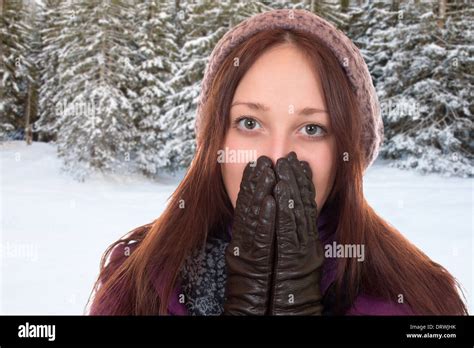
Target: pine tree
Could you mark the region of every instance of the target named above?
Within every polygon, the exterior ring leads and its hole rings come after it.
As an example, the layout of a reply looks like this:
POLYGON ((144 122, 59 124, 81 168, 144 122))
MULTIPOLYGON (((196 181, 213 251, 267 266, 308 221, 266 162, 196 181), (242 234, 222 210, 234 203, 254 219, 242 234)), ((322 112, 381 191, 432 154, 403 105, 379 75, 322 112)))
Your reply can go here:
MULTIPOLYGON (((368 2, 363 6, 350 6, 348 9, 348 15, 349 19, 343 29, 353 42, 360 50, 372 76, 375 85, 377 88, 384 67, 392 57, 394 53, 404 39, 400 33, 406 26, 401 20, 404 12, 400 12, 396 1, 392 2, 385 2, 375 1, 373 2, 368 2)), ((383 81, 379 84, 383 87, 383 81)))
POLYGON ((58 126, 57 121, 60 119, 56 113, 56 105, 58 105, 58 111, 60 111, 60 90, 58 70, 60 49, 65 42, 60 40, 59 37, 62 30, 62 24, 67 13, 62 13, 61 10, 65 10, 65 6, 60 6, 62 0, 46 0, 40 8, 39 19, 40 26, 41 48, 38 56, 39 74, 39 94, 38 109, 39 118, 34 125, 35 130, 38 134, 38 139, 42 141, 49 141, 57 139, 58 126))
POLYGON ((50 42, 53 46, 51 54, 57 54, 58 60, 57 70, 58 80, 58 87, 54 90, 52 99, 54 103, 56 121, 58 153, 64 160, 65 169, 70 171, 79 179, 83 179, 91 169, 112 170, 116 166, 127 165, 136 142, 136 136, 131 99, 137 97, 129 87, 134 84, 134 68, 132 64, 133 52, 130 43, 133 31, 130 14, 131 10, 127 2, 118 0, 99 2, 90 0, 78 2, 64 2, 59 5, 60 16, 57 20, 61 32, 50 42))
POLYGON ((385 131, 385 140, 380 154, 382 158, 390 159, 392 166, 403 168, 413 168, 421 172, 438 172, 450 175, 471 176, 473 146, 469 140, 472 136, 472 103, 467 86, 472 85, 472 64, 467 58, 472 48, 472 39, 466 41, 467 34, 472 30, 472 10, 462 5, 454 12, 454 4, 448 4, 448 20, 440 22, 437 5, 433 2, 404 2, 394 1, 388 2, 369 2, 365 6, 350 8, 351 21, 349 35, 362 52, 371 72, 381 105, 385 131))
POLYGON ((472 99, 469 95, 469 87, 472 83, 473 66, 469 56, 474 48, 472 38, 466 37, 465 33, 472 31, 472 10, 465 10, 462 17, 452 15, 447 19, 446 28, 438 28, 436 10, 430 3, 410 4, 401 4, 400 21, 394 30, 390 28, 374 33, 373 43, 384 42, 391 44, 393 53, 385 65, 381 66, 376 85, 382 105, 386 134, 385 146, 381 153, 383 157, 395 160, 393 165, 403 168, 414 168, 422 172, 436 172, 471 177, 473 160, 472 131, 472 99))
POLYGON ((178 56, 178 48, 176 44, 171 17, 171 12, 168 5, 156 0, 149 0, 140 2, 136 6, 135 21, 136 34, 134 36, 134 42, 137 47, 136 68, 135 74, 138 78, 137 95, 134 105, 136 116, 137 127, 139 134, 139 146, 136 151, 138 165, 147 175, 154 175, 161 169, 169 167, 169 159, 164 151, 165 145, 170 136, 169 130, 161 127, 161 119, 164 112, 163 105, 166 99, 172 92, 167 84, 175 70, 174 63, 178 56))
POLYGON ((33 70, 33 63, 29 55, 32 51, 31 42, 32 29, 29 23, 29 15, 25 6, 21 1, 10 1, 1 3, 0 24, 0 139, 12 138, 15 139, 22 139, 24 132, 28 101, 28 93, 30 86, 34 81, 33 70))

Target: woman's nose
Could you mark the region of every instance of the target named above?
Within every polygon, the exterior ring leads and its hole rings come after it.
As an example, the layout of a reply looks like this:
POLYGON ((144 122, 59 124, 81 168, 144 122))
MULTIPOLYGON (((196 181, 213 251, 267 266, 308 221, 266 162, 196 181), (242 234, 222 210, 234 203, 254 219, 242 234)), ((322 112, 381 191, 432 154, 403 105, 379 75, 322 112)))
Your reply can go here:
POLYGON ((274 136, 269 140, 265 146, 265 151, 261 154, 267 156, 272 160, 274 165, 275 165, 278 159, 287 156, 291 151, 295 151, 292 145, 291 139, 286 136, 274 136))

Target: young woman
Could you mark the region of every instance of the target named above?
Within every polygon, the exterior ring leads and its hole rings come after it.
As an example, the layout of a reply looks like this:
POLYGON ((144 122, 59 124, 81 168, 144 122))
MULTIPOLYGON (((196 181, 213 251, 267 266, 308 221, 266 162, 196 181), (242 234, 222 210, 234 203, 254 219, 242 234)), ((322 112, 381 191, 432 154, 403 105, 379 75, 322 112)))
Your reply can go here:
POLYGON ((374 211, 363 197, 363 173, 376 158, 384 134, 377 98, 365 63, 359 51, 343 33, 321 18, 304 10, 272 10, 248 19, 229 31, 219 42, 213 52, 204 76, 196 124, 197 148, 193 161, 162 215, 153 222, 135 229, 107 249, 102 259, 100 273, 90 300, 89 313, 95 315, 195 315, 246 314, 279 315, 283 314, 388 315, 410 314, 425 315, 462 315, 467 313, 455 279, 441 266, 431 260, 374 211), (254 159, 239 161, 235 154, 252 153, 254 159))

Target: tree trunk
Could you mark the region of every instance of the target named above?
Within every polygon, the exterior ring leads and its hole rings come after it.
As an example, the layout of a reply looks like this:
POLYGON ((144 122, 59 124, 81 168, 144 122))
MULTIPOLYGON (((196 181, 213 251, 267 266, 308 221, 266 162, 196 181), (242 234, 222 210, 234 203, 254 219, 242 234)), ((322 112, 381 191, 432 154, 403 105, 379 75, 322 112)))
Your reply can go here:
POLYGON ((439 28, 443 28, 445 23, 446 13, 447 4, 447 0, 438 0, 439 10, 438 15, 438 19, 437 24, 439 28))
POLYGON ((25 118, 25 140, 27 144, 27 145, 31 145, 32 141, 31 117, 32 100, 33 92, 33 88, 31 82, 30 82, 28 87, 27 102, 25 113, 26 113, 25 118))
POLYGON ((343 12, 347 12, 348 6, 349 8, 350 1, 348 0, 340 0, 341 11, 343 12))
POLYGON ((391 4, 391 11, 396 12, 398 12, 400 7, 399 0, 393 0, 391 4))

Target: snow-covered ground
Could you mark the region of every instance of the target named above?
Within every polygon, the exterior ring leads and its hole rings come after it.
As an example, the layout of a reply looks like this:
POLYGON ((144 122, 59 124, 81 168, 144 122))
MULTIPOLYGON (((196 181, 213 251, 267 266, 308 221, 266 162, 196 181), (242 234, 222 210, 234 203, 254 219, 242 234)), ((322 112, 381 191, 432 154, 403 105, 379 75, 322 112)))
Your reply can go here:
MULTIPOLYGON (((108 245, 133 228, 151 221, 161 213, 167 200, 183 176, 165 177, 159 181, 153 182, 140 176, 120 175, 96 175, 82 184, 59 172, 60 164, 53 145, 38 143, 28 146, 21 142, 0 143, 0 314, 82 314, 93 284, 98 272, 100 257, 108 245)), ((447 268, 463 285, 471 313, 474 313, 473 298, 473 179, 444 178, 437 175, 423 175, 391 168, 385 162, 377 161, 365 174, 365 192, 368 200, 377 212, 403 233, 433 259, 447 268)))

